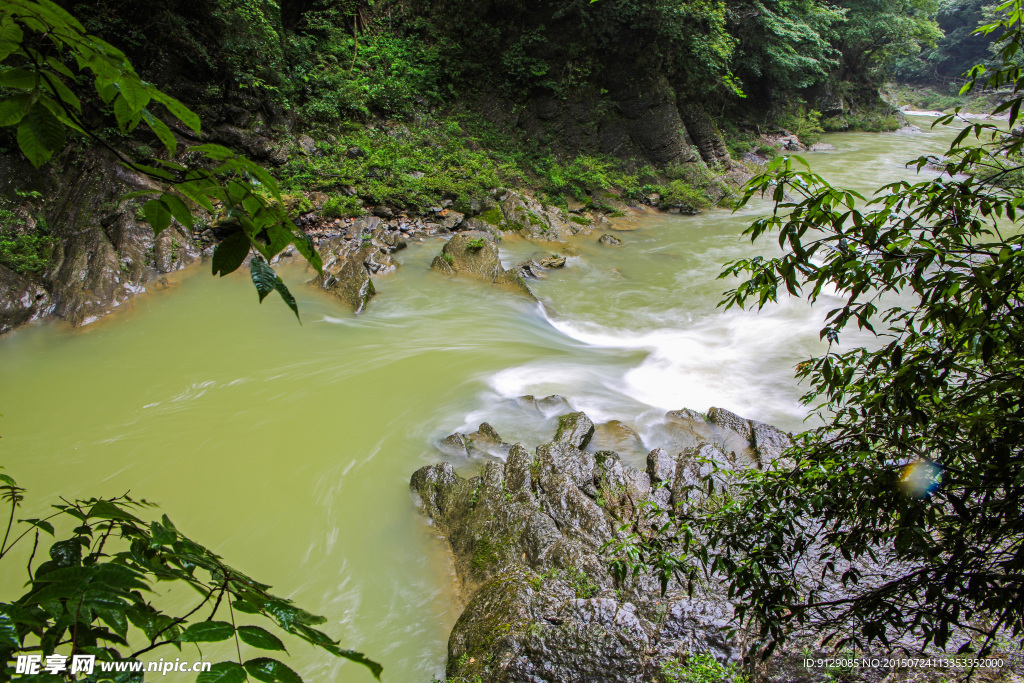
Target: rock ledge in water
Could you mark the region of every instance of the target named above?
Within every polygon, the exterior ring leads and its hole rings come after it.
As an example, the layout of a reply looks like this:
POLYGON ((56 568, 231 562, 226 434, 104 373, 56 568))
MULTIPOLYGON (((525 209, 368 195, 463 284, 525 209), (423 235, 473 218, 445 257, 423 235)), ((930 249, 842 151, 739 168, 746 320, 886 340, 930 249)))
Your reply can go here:
POLYGON ((569 683, 655 680, 662 662, 696 652, 710 653, 720 660, 737 661, 746 643, 744 633, 729 631, 733 609, 722 588, 697 585, 692 595, 673 580, 663 597, 656 577, 642 575, 617 585, 601 550, 606 541, 623 537, 622 524, 639 522, 648 501, 664 509, 702 504, 705 493, 691 488, 715 461, 724 471, 766 464, 789 438, 780 431, 715 408, 707 418, 693 411, 675 411, 670 420, 693 422, 691 431, 712 433, 745 449, 741 455, 704 441, 675 455, 659 448, 648 454, 645 471, 629 465, 612 451, 584 452, 595 431, 595 424, 581 411, 561 415, 555 438, 530 453, 520 444, 509 445, 485 422, 475 434, 448 436, 445 445, 463 451, 507 449, 506 459, 488 458, 479 476, 466 479, 457 475, 449 462, 425 467, 413 474, 411 485, 424 511, 453 552, 456 571, 468 603, 449 639, 447 676, 487 683, 501 681, 557 681, 569 683))

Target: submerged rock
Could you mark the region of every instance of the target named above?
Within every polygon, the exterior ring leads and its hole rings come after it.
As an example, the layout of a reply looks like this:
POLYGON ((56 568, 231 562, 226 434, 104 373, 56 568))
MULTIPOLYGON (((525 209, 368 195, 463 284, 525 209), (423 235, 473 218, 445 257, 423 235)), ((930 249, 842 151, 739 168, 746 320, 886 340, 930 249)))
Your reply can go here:
POLYGON ((606 246, 621 246, 623 241, 609 234, 602 234, 598 240, 599 243, 606 246))

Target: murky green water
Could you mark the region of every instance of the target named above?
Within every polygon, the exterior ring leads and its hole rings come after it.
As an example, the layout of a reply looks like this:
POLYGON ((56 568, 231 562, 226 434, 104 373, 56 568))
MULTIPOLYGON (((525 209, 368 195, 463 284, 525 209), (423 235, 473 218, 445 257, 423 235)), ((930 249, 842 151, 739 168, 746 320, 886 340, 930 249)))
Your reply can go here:
MULTIPOLYGON (((260 306, 245 276, 213 280, 204 268, 178 277, 173 288, 138 298, 130 307, 79 331, 52 323, 33 325, 0 340, 0 460, 31 494, 22 516, 32 516, 59 496, 135 494, 157 502, 182 530, 307 608, 328 616, 328 632, 383 663, 387 681, 427 681, 443 672, 447 633, 458 614, 446 559, 410 500, 407 484, 411 472, 442 457, 432 446, 438 437, 488 420, 510 438, 536 442, 548 435, 551 423, 515 403, 518 395, 559 393, 598 420, 622 419, 652 442, 665 409, 717 405, 791 429, 801 427, 800 389, 792 378, 793 364, 818 350, 819 311, 792 300, 757 315, 714 308, 725 283, 714 280, 722 263, 752 251, 737 235, 762 205, 737 215, 715 210, 696 217, 652 216, 635 222, 618 249, 598 246, 595 235, 579 241, 580 256, 534 287, 542 306, 477 283, 448 281, 427 271, 439 241, 414 244, 400 255, 403 266, 397 274, 376 280, 379 295, 362 316, 352 316, 333 300, 299 284, 308 277, 298 268, 284 272, 303 309, 302 326, 274 299, 260 306)), ((926 130, 922 135, 838 134, 825 137, 839 151, 807 155, 817 169, 836 182, 863 190, 909 175, 901 163, 924 152, 941 153, 951 135, 926 130)), ((297 646, 290 663, 311 681, 369 681, 366 671, 297 646)), ((16 594, 24 567, 0 567, 4 598, 16 594)), ((539 251, 533 244, 505 242, 508 262, 539 251)))

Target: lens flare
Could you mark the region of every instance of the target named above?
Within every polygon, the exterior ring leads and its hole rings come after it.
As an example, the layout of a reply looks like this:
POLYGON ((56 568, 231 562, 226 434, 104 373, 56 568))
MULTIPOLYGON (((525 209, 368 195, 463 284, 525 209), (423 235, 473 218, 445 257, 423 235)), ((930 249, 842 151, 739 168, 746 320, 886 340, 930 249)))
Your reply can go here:
POLYGON ((899 484, 900 488, 907 496, 918 499, 926 497, 937 489, 941 482, 942 468, 936 463, 926 460, 919 460, 904 467, 900 475, 899 484))

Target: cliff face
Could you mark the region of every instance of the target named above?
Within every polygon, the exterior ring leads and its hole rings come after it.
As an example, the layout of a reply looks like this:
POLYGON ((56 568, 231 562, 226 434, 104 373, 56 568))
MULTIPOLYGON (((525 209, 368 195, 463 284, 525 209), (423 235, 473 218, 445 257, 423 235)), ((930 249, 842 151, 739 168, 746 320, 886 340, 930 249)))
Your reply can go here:
POLYGON ((0 333, 49 314, 79 326, 92 321, 145 289, 146 283, 162 275, 187 266, 196 260, 200 253, 185 230, 176 224, 155 238, 151 226, 137 218, 135 203, 119 201, 127 192, 148 187, 150 180, 119 165, 111 153, 95 149, 69 149, 58 160, 37 172, 22 158, 10 154, 0 157, 1 193, 5 196, 35 192, 41 197, 30 209, 36 221, 44 223, 55 244, 46 272, 36 275, 20 275, 0 266, 0 333))

